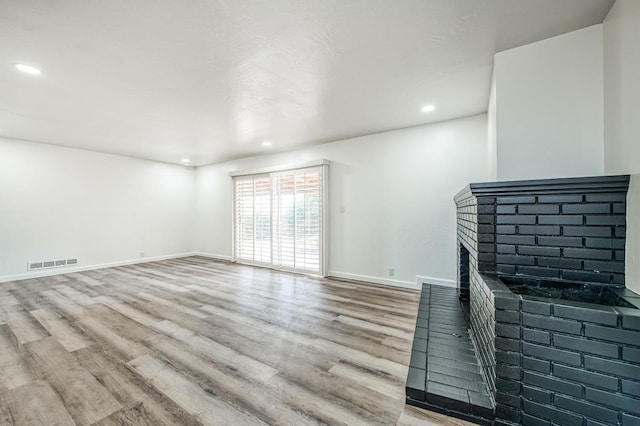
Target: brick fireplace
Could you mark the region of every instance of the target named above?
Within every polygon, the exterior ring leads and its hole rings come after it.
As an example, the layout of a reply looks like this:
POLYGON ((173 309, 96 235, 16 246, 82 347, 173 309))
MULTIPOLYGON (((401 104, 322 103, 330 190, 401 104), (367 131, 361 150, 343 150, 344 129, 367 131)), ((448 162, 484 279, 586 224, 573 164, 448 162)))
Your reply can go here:
POLYGON ((598 177, 472 184, 456 194, 458 254, 458 297, 469 303, 470 333, 482 375, 493 403, 495 419, 486 419, 497 424, 576 425, 599 424, 640 425, 640 296, 625 288, 626 196, 629 176, 598 177))

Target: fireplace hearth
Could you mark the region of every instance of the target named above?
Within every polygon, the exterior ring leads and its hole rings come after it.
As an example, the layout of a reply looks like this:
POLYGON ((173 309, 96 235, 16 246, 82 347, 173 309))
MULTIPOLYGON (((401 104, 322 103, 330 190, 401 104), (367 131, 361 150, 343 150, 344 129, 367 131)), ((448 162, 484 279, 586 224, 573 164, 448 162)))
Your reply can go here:
MULTIPOLYGON (((429 399, 429 377, 426 373, 425 404, 410 397, 408 380, 407 402, 484 424, 589 425, 593 424, 640 425, 640 296, 624 286, 627 280, 640 277, 625 277, 626 198, 629 176, 599 177, 471 184, 456 195, 458 250, 458 297, 463 306, 468 303, 469 332, 483 385, 491 402, 491 410, 465 411, 452 399, 429 399)), ((460 310, 460 304, 451 303, 449 310, 460 310)))

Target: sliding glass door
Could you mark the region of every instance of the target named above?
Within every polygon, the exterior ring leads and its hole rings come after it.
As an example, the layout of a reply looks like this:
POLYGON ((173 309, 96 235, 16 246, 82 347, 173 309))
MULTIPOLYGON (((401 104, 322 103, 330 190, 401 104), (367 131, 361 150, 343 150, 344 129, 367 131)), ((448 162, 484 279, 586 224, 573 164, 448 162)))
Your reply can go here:
POLYGON ((318 166, 258 175, 235 176, 234 182, 234 257, 237 262, 272 266, 279 269, 323 275, 323 242, 324 228, 323 220, 324 198, 324 166, 318 166))

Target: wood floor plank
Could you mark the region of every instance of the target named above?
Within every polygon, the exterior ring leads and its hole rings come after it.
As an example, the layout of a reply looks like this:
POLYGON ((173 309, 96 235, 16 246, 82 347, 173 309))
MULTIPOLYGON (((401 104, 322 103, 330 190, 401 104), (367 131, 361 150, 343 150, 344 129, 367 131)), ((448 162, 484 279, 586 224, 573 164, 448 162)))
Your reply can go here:
POLYGON ((34 426, 45 425, 72 426, 76 424, 65 407, 59 396, 46 381, 37 381, 14 389, 7 393, 8 406, 12 419, 14 425, 34 426))
POLYGON ((145 355, 127 363, 132 369, 155 386, 160 391, 175 402, 189 413, 195 416, 205 425, 266 424, 257 418, 241 412, 213 397, 204 390, 166 364, 149 355, 145 355))
POLYGON ((0 325, 0 390, 10 390, 30 383, 33 379, 28 363, 16 350, 17 341, 13 342, 15 338, 9 326, 5 325, 0 325))
POLYGON ((416 424, 459 426, 468 423, 404 405, 404 390, 419 299, 417 291, 351 281, 315 278, 193 256, 176 259, 88 271, 0 284, 0 424, 49 424, 74 420, 75 424, 112 425, 293 424, 371 425, 416 424), (44 417, 43 407, 54 417, 44 417))
POLYGON ((11 329, 18 339, 19 343, 22 344, 40 340, 48 336, 47 332, 28 312, 22 311, 14 311, 8 313, 8 322, 7 322, 11 329))
POLYGON ((47 380, 62 398, 68 410, 77 423, 84 425, 90 425, 118 410, 122 407, 105 388, 94 377, 78 364, 77 360, 62 347, 53 336, 39 341, 31 342, 26 346, 43 372, 47 380))
POLYGON ((91 340, 72 327, 65 319, 50 309, 41 309, 30 312, 31 314, 52 336, 56 338, 61 345, 69 352, 86 347, 94 343, 91 340))
POLYGON ((99 351, 94 346, 79 350, 75 354, 79 363, 91 373, 113 396, 123 408, 100 420, 97 424, 104 425, 116 424, 123 425, 143 425, 156 426, 182 424, 197 424, 197 420, 182 410, 174 404, 170 404, 158 394, 152 391, 152 387, 143 381, 136 380, 135 373, 131 372, 125 365, 99 351))

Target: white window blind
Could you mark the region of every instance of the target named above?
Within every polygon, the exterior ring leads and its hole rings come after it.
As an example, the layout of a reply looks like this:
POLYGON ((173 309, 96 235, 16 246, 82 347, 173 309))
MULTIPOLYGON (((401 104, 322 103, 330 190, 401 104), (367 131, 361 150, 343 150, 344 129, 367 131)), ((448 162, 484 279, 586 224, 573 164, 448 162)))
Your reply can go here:
POLYGON ((318 166, 284 171, 261 175, 238 176, 234 178, 234 256, 236 261, 245 263, 268 264, 274 268, 319 274, 323 274, 323 197, 324 166, 318 166))

